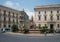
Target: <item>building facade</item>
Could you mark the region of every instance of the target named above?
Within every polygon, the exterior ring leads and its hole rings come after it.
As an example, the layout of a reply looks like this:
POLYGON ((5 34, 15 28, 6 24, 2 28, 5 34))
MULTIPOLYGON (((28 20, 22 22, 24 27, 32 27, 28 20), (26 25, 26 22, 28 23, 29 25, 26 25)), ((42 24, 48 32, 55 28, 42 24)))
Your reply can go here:
POLYGON ((23 11, 20 11, 13 9, 0 5, 0 28, 4 28, 4 27, 8 28, 12 28, 11 27, 14 23, 18 24, 18 25, 19 30, 24 22, 24 26, 25 25, 28 27, 29 25, 27 26, 27 24, 29 24, 29 19, 28 15, 23 11), (23 23, 22 24, 22 22, 23 22, 23 23))
POLYGON ((35 15, 34 20, 35 23, 37 28, 44 26, 48 26, 49 30, 51 28, 55 28, 53 29, 58 30, 60 29, 60 5, 59 4, 57 5, 52 5, 42 6, 38 6, 34 8, 35 15))

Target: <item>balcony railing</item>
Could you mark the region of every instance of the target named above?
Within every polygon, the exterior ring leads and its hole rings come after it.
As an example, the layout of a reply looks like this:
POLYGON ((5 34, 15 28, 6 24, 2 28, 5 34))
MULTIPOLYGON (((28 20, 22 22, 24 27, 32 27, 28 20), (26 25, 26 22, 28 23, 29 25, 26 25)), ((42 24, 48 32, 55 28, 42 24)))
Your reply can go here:
POLYGON ((60 14, 55 14, 58 16, 60 16, 60 14))
POLYGON ((23 17, 25 16, 23 15, 19 15, 23 17))
POLYGON ((51 20, 53 21, 49 20, 46 22, 51 23, 56 23, 56 20, 51 20))
POLYGON ((22 19, 20 19, 20 21, 25 21, 22 19))

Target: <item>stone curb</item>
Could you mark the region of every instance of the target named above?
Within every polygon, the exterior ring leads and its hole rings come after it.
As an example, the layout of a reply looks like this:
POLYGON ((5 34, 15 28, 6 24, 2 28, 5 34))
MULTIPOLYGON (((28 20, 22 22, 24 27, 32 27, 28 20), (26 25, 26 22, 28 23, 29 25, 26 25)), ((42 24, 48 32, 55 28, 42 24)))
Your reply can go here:
POLYGON ((60 35, 60 34, 46 34, 48 35, 42 34, 28 34, 18 33, 8 32, 4 34, 16 35, 19 36, 21 35, 28 36, 53 36, 60 35))

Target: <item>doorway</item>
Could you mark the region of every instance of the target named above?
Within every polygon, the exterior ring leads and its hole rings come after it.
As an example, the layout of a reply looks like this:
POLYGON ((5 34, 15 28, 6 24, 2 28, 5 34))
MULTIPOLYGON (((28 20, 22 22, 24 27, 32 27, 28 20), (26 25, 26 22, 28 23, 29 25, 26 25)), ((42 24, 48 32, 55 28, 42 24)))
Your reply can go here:
POLYGON ((50 29, 53 29, 54 28, 54 24, 50 24, 50 29))

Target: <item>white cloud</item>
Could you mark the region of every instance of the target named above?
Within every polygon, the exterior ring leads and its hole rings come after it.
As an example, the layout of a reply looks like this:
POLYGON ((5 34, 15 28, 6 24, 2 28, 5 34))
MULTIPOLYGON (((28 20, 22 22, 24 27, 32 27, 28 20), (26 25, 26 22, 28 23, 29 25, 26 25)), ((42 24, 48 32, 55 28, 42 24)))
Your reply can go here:
POLYGON ((34 12, 32 12, 27 9, 25 9, 25 11, 29 17, 30 20, 33 15, 34 17, 34 12))
POLYGON ((20 6, 20 4, 18 3, 16 3, 16 6, 20 6))
POLYGON ((14 3, 10 1, 6 1, 4 5, 10 7, 11 7, 15 4, 14 3))
POLYGON ((7 1, 2 5, 4 5, 8 7, 15 8, 13 9, 18 9, 20 6, 21 5, 17 2, 7 1))
MULTIPOLYGON (((6 1, 3 5, 7 6, 8 7, 15 8, 13 9, 21 10, 23 7, 22 8, 18 2, 14 2, 7 0, 9 1, 6 1)), ((34 12, 32 12, 25 8, 25 11, 29 17, 30 20, 32 18, 30 17, 34 15, 34 12)))

